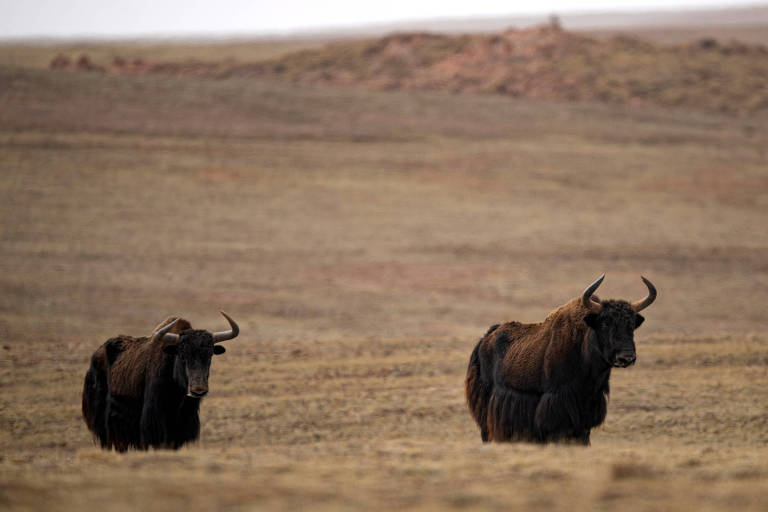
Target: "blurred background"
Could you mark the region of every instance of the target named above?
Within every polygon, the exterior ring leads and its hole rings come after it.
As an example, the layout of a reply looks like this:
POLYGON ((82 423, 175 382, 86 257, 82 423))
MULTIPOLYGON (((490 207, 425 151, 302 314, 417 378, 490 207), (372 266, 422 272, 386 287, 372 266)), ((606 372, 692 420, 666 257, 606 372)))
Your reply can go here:
POLYGON ((557 510, 612 508, 618 499, 627 510, 761 509, 768 498, 768 339, 764 332, 768 282, 768 4, 700 1, 474 2, 244 2, 78 2, 4 2, 0 26, 0 504, 17 510, 103 508, 333 509, 550 507, 557 510), (614 372, 608 418, 589 447, 483 446, 464 404, 463 379, 469 353, 490 324, 511 320, 536 323, 606 272, 599 295, 636 301, 647 293, 639 275, 652 279, 660 294, 637 334, 638 365, 614 372), (143 336, 170 313, 185 316, 195 327, 222 330, 221 308, 236 318, 243 332, 213 364, 200 442, 179 451, 119 455, 97 451, 79 415, 80 391, 90 355, 104 340, 119 333, 143 336))

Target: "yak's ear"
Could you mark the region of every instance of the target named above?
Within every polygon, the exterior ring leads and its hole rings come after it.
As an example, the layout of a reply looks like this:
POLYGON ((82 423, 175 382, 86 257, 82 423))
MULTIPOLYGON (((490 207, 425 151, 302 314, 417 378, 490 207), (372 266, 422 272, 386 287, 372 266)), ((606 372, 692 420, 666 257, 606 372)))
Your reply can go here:
POLYGON ((635 329, 637 329, 644 321, 645 320, 644 317, 639 314, 636 314, 635 317, 635 329))
POLYGON ((599 318, 598 314, 594 313, 589 313, 584 317, 584 321, 587 325, 593 329, 597 329, 599 322, 599 318))
POLYGON ((176 355, 178 352, 178 346, 174 344, 170 344, 163 347, 163 351, 167 354, 172 355, 176 355))
POLYGON ((220 345, 214 345, 213 350, 215 355, 219 355, 224 353, 226 351, 225 347, 224 347, 220 345))

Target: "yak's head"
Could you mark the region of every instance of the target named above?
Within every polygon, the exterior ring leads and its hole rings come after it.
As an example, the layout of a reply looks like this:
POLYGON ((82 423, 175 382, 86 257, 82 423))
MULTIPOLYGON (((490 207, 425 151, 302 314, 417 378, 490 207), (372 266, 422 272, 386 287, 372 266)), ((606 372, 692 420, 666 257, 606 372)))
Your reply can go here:
POLYGON ((590 312, 585 316, 584 321, 595 333, 594 340, 596 344, 596 349, 607 363, 615 367, 626 367, 635 363, 636 355, 633 333, 642 323, 645 318, 638 313, 649 305, 655 300, 657 294, 656 289, 650 281, 641 276, 648 289, 648 295, 642 300, 631 303, 620 300, 609 300, 601 301, 593 294, 604 279, 604 274, 586 289, 582 297, 582 303, 590 312))
POLYGON ((230 324, 231 330, 212 333, 205 330, 187 329, 177 334, 169 332, 176 323, 178 319, 157 330, 153 337, 153 342, 163 340, 163 351, 167 354, 175 356, 174 373, 174 378, 181 387, 186 389, 187 396, 200 399, 208 393, 208 379, 212 356, 225 353, 225 348, 217 343, 235 338, 239 333, 239 327, 226 313, 221 312, 230 324))

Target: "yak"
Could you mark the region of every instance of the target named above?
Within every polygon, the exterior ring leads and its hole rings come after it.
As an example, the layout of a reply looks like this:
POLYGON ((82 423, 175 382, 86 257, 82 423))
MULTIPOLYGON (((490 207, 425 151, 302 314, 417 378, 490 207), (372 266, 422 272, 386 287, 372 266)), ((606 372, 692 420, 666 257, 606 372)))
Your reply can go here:
POLYGON ((652 303, 658 295, 653 283, 641 276, 649 292, 644 299, 631 303, 621 300, 600 300, 594 293, 605 277, 604 273, 578 297, 555 309, 541 323, 527 324, 513 321, 492 326, 479 341, 471 354, 466 375, 466 396, 468 407, 479 428, 483 442, 525 441, 537 443, 566 442, 589 445, 591 429, 602 424, 606 416, 611 368, 631 366, 637 360, 633 333, 645 319, 638 313, 652 303))
POLYGON ((82 399, 82 412, 87 427, 103 448, 124 452, 131 448, 145 450, 151 447, 177 449, 186 443, 198 439, 200 430, 199 410, 201 399, 208 393, 208 379, 212 355, 225 353, 225 348, 217 343, 235 338, 239 333, 239 326, 226 313, 220 312, 230 324, 230 330, 215 333, 193 329, 187 320, 174 316, 169 317, 156 327, 150 336, 137 338, 122 335, 109 339, 94 352, 85 378, 82 399))

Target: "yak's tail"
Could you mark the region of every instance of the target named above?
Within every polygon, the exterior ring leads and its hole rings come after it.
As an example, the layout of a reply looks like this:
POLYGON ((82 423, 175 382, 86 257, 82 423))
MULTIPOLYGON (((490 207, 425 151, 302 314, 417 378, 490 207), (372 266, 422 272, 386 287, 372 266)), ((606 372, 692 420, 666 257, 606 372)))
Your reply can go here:
POLYGON ((100 443, 102 448, 106 448, 108 444, 107 438, 106 417, 108 384, 107 381, 107 370, 104 366, 105 361, 100 357, 101 349, 92 356, 90 368, 85 376, 82 398, 82 411, 85 422, 89 430, 100 443))
POLYGON ((466 398, 468 406, 473 417, 481 430, 481 437, 484 443, 488 441, 488 434, 487 419, 488 405, 492 391, 492 382, 489 375, 484 375, 479 353, 481 345, 486 336, 497 328, 500 324, 495 324, 489 328, 485 335, 478 341, 470 357, 467 372, 465 387, 466 398))
POLYGON ((108 407, 108 386, 109 370, 112 364, 122 351, 122 340, 118 338, 112 338, 106 342, 93 354, 89 369, 85 376, 82 397, 82 412, 84 420, 88 428, 103 448, 108 448, 111 443, 109 439, 106 419, 108 407))

